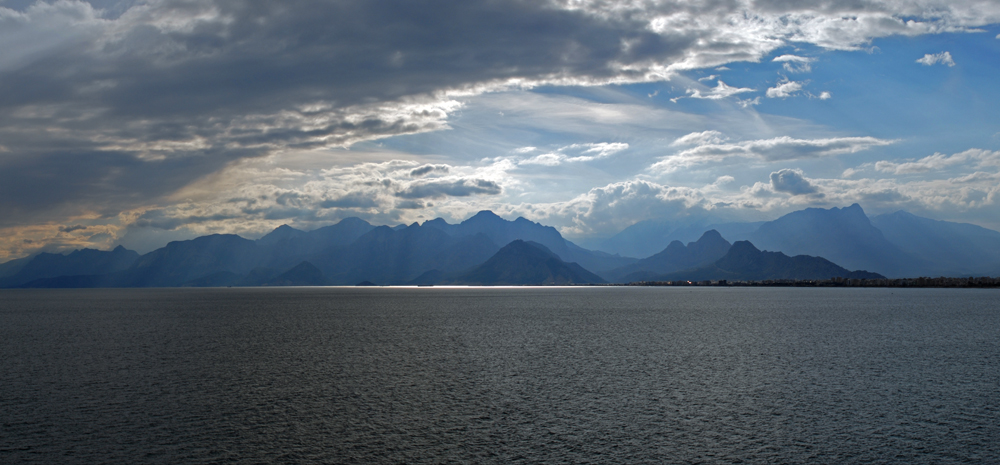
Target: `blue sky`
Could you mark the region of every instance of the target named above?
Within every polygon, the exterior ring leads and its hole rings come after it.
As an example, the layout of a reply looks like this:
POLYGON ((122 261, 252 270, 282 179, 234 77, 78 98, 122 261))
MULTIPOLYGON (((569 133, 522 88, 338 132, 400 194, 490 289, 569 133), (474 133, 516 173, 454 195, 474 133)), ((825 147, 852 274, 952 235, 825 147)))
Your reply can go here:
POLYGON ((0 261, 37 252, 121 245, 144 252, 171 241, 215 232, 256 237, 283 223, 308 230, 355 215, 376 224, 413 223, 441 216, 455 223, 485 208, 511 219, 521 216, 555 227, 572 239, 588 244, 650 217, 679 222, 768 220, 804 207, 839 207, 859 202, 870 215, 903 209, 919 215, 1000 229, 1000 89, 1000 5, 994 2, 898 1, 818 2, 742 1, 656 1, 448 2, 440 1, 386 2, 92 1, 29 2, 0 0, 0 89, 0 261))

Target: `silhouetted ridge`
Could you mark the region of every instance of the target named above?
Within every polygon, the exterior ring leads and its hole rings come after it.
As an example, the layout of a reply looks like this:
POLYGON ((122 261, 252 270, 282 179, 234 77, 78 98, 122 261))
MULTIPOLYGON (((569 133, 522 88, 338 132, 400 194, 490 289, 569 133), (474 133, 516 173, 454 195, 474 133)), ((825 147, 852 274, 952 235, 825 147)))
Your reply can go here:
POLYGON ((522 217, 509 222, 487 209, 458 224, 452 225, 440 218, 424 222, 422 226, 441 230, 454 237, 462 237, 481 234, 487 237, 495 244, 507 244, 515 240, 533 241, 541 244, 565 261, 578 263, 586 268, 601 271, 612 269, 636 261, 632 259, 584 249, 564 239, 555 228, 538 224, 522 217))
POLYGON ((328 281, 320 269, 311 263, 304 261, 291 269, 268 281, 263 285, 272 286, 320 286, 327 285, 328 281))
POLYGON ((892 213, 876 216, 871 219, 873 225, 880 229, 888 240, 905 252, 928 262, 927 266, 914 268, 909 276, 967 276, 1000 275, 1000 232, 995 231, 971 224, 942 221, 920 217, 904 211, 897 211, 892 213))
POLYGON ((553 285, 603 283, 604 280, 576 264, 563 262, 556 254, 540 244, 519 240, 515 240, 505 246, 486 262, 470 271, 458 277, 455 281, 459 283, 482 285, 553 285))
POLYGON ((846 267, 867 269, 891 276, 905 276, 924 266, 925 262, 904 252, 887 240, 879 229, 872 225, 860 205, 854 204, 848 207, 827 209, 809 208, 787 214, 778 219, 764 224, 750 236, 750 240, 762 249, 780 251, 790 255, 804 255, 821 256, 846 267))
POLYGON ((662 251, 650 257, 640 260, 633 264, 613 270, 605 274, 614 282, 630 282, 647 280, 659 275, 675 271, 693 268, 709 264, 725 255, 730 248, 730 244, 716 230, 710 230, 703 233, 698 241, 692 242, 685 246, 679 241, 673 241, 662 251))
POLYGON ((671 273, 655 277, 654 281, 676 281, 680 280, 699 281, 711 280, 754 281, 787 279, 792 280, 822 280, 839 277, 857 279, 881 279, 882 275, 865 271, 850 271, 831 262, 825 258, 802 255, 790 257, 780 252, 761 251, 749 241, 736 241, 724 256, 712 264, 704 267, 671 273))
MULTIPOLYGON (((105 282, 97 278, 84 279, 80 276, 95 276, 115 273, 128 269, 139 257, 138 253, 119 246, 110 251, 101 251, 87 248, 74 251, 66 255, 49 253, 40 253, 29 259, 16 262, 17 267, 9 267, 16 272, 0 279, 0 287, 16 287, 29 283, 50 278, 65 277, 77 277, 72 280, 63 280, 62 283, 79 282, 105 282)), ((50 287, 51 281, 45 281, 45 287, 50 287)))

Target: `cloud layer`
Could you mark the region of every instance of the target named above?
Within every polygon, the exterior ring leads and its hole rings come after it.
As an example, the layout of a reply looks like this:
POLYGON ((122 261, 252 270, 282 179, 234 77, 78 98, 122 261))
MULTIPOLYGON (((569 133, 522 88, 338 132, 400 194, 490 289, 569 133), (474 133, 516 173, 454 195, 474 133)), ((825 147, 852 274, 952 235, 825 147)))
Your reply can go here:
MULTIPOLYGON (((269 183, 282 175, 268 170, 245 180, 245 195, 223 208, 183 196, 196 190, 232 192, 231 186, 208 186, 250 162, 293 152, 312 151, 330 159, 326 167, 349 165, 345 152, 331 149, 400 136, 447 130, 472 95, 543 86, 590 86, 667 81, 692 70, 711 69, 738 62, 760 62, 779 49, 803 43, 824 50, 862 50, 878 37, 970 31, 1000 21, 1000 5, 988 2, 929 0, 913 1, 799 2, 738 0, 721 2, 572 0, 475 2, 362 0, 333 2, 236 0, 109 2, 107 11, 78 0, 59 0, 16 9, 0 7, 0 89, 16 89, 0 96, 0 227, 27 245, 4 249, 21 255, 35 244, 79 244, 85 232, 95 244, 118 237, 112 223, 171 229, 171 225, 224 224, 233 231, 293 212, 330 209, 365 210, 387 220, 447 200, 503 196, 515 181, 483 174, 495 165, 461 167, 433 160, 415 162, 379 179, 390 184, 330 184, 320 191, 309 176, 269 183)), ((653 168, 661 171, 732 158, 777 162, 845 154, 892 142, 872 137, 793 138, 789 136, 739 142, 705 134, 676 154, 664 156, 653 168)), ((587 140, 543 153, 525 153, 509 163, 561 166, 607 161, 629 153, 628 143, 587 140)), ((713 88, 694 84, 686 93, 688 98, 720 101, 756 91, 752 86, 729 85, 716 76, 713 88)), ((785 54, 773 59, 791 73, 810 73, 814 58, 785 54)), ((767 90, 766 96, 783 98, 803 93, 804 82, 786 80, 767 90)), ((949 52, 922 57, 920 63, 955 65, 949 52)), ((595 213, 582 216, 601 224, 612 224, 595 213)))

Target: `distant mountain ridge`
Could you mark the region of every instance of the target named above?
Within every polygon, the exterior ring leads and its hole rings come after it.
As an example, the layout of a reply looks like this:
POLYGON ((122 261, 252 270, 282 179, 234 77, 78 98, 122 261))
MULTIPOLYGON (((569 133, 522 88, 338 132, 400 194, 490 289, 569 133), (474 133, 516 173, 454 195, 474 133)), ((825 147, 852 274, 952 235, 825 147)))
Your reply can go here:
POLYGON ((604 279, 588 271, 576 263, 566 263, 557 255, 540 243, 520 240, 514 240, 505 246, 483 264, 455 278, 452 282, 458 284, 487 285, 557 285, 580 284, 598 284, 605 283, 604 279))
POLYGON ((904 211, 890 213, 876 216, 871 219, 873 225, 880 229, 888 240, 906 253, 919 257, 927 263, 917 274, 931 276, 1000 275, 1000 232, 969 224, 934 220, 917 216, 904 211))
POLYGON ((748 241, 736 241, 722 258, 707 266, 658 276, 650 281, 674 281, 678 280, 699 281, 709 281, 728 280, 737 281, 792 280, 823 280, 837 277, 855 279, 881 279, 886 277, 879 274, 865 271, 851 271, 837 265, 824 258, 802 255, 790 257, 780 252, 769 252, 761 251, 748 241))
MULTIPOLYGON (((120 247, 110 251, 83 249, 65 255, 44 253, 0 264, 0 287, 114 287, 303 285, 353 285, 363 282, 382 285, 451 283, 485 264, 513 242, 520 241, 546 252, 541 255, 521 244, 499 256, 493 264, 520 263, 528 269, 548 269, 555 282, 624 282, 657 279, 679 272, 706 269, 731 252, 732 247, 723 232, 711 228, 686 245, 676 240, 646 258, 638 259, 587 250, 567 241, 553 228, 521 218, 509 221, 485 210, 460 223, 451 225, 441 218, 411 225, 375 226, 355 217, 309 232, 282 225, 256 241, 224 234, 172 242, 143 256, 120 247), (562 264, 548 262, 554 255, 562 264), (525 256, 538 262, 527 265, 525 256)), ((972 225, 932 220, 901 211, 869 218, 858 204, 843 208, 799 210, 767 223, 724 224, 721 229, 751 238, 751 246, 766 257, 747 262, 770 269, 776 277, 778 268, 805 270, 801 256, 824 259, 837 274, 859 269, 892 277, 1000 275, 1000 232, 972 225), (788 261, 762 250, 781 251, 788 261)), ((516 283, 517 270, 495 268, 486 274, 516 283)), ((720 269, 730 275, 751 276, 750 270, 720 269)))
MULTIPOLYGON (((302 231, 284 224, 255 241, 228 234, 209 235, 183 241, 175 241, 142 256, 122 248, 109 252, 83 250, 66 255, 44 254, 0 266, 9 275, 0 279, 4 287, 160 287, 183 286, 247 286, 295 283, 316 283, 350 285, 365 281, 377 284, 405 284, 431 271, 453 277, 484 264, 505 245, 519 240, 532 242, 558 258, 573 272, 564 275, 572 282, 586 275, 588 282, 604 282, 600 277, 575 264, 576 260, 608 269, 630 263, 636 260, 583 249, 564 239, 555 229, 520 218, 510 222, 485 210, 462 223, 451 225, 441 219, 393 227, 372 225, 358 218, 347 218, 336 224, 311 231, 302 231), (77 257, 95 255, 100 257, 127 254, 127 260, 81 269, 77 257)), ((562 270, 555 274, 557 282, 565 282, 562 270)), ((89 263, 105 263, 90 257, 89 263)))
POLYGON ((680 241, 673 241, 662 251, 649 257, 611 271, 605 274, 612 282, 630 282, 647 280, 653 277, 671 272, 707 265, 722 257, 729 251, 731 244, 717 231, 713 229, 705 232, 697 241, 688 243, 685 247, 680 241))
MULTIPOLYGON (((48 253, 42 253, 29 258, 16 261, 16 271, 0 278, 0 287, 16 287, 36 280, 66 276, 99 275, 119 272, 130 268, 139 257, 138 253, 119 246, 110 251, 100 251, 88 248, 77 250, 65 255, 48 253)), ((8 268, 14 270, 14 266, 8 268)))

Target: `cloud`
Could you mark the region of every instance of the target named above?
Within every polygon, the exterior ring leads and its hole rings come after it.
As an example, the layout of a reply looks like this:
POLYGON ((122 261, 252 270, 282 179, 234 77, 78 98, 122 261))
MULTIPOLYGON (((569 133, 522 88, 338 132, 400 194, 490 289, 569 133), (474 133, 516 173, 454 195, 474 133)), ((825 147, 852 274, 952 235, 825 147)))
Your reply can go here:
POLYGON ((797 139, 784 136, 770 139, 755 140, 736 143, 709 143, 697 146, 663 158, 650 168, 655 172, 670 172, 682 167, 734 158, 744 158, 769 162, 802 159, 818 158, 862 151, 874 147, 890 145, 896 141, 867 137, 849 137, 818 139, 797 139))
POLYGON ((411 177, 420 177, 434 172, 441 173, 447 173, 450 171, 450 167, 448 165, 440 164, 435 165, 433 164, 427 164, 413 169, 409 173, 411 177))
POLYGON ((496 182, 484 179, 471 179, 445 180, 438 180, 417 182, 409 185, 394 195, 407 199, 415 199, 453 197, 465 197, 478 194, 493 195, 498 195, 502 193, 502 188, 496 182))
POLYGON ((767 89, 766 94, 767 98, 786 98, 794 95, 802 90, 804 83, 802 82, 791 81, 786 78, 781 81, 774 87, 767 89))
MULTIPOLYGON (((725 84, 722 80, 718 80, 716 87, 710 89, 703 93, 701 89, 688 89, 686 98, 717 100, 744 93, 757 91, 751 88, 743 88, 733 87, 725 84)), ((675 101, 678 99, 673 99, 671 100, 675 101)))
POLYGON ((943 170, 956 166, 989 167, 1000 167, 1000 151, 991 151, 979 149, 972 149, 949 155, 938 153, 919 159, 899 162, 885 160, 876 162, 873 167, 878 171, 896 174, 912 174, 943 170))
POLYGON ((777 192, 784 192, 794 195, 813 194, 817 192, 817 188, 804 178, 801 170, 789 169, 784 169, 770 173, 770 183, 773 190, 777 192))
POLYGON ((720 132, 713 130, 706 130, 708 131, 690 133, 675 140, 671 145, 676 146, 699 145, 721 144, 728 140, 729 138, 720 132))
POLYGON ((772 60, 774 62, 779 62, 783 63, 783 68, 787 71, 793 73, 803 73, 812 72, 811 63, 817 59, 813 58, 786 54, 777 57, 772 60))
POLYGON ((827 100, 832 98, 832 94, 828 91, 824 91, 817 97, 821 100, 827 100))
POLYGON ((573 163, 588 162, 609 157, 630 147, 628 143, 591 143, 589 144, 574 144, 560 148, 553 152, 538 155, 530 158, 517 160, 518 165, 531 165, 558 166, 564 163, 573 163), (570 152, 569 156, 566 152, 570 152))
POLYGON ((928 66, 939 64, 945 65, 949 67, 954 67, 956 64, 948 50, 937 54, 926 54, 915 62, 928 66))
POLYGON ((698 189, 669 186, 643 180, 628 180, 594 188, 568 201, 543 204, 517 206, 514 211, 534 220, 561 225, 560 229, 565 235, 611 235, 639 220, 653 218, 675 218, 705 215, 713 206, 698 189))
MULTIPOLYGON (((1000 4, 977 2, 930 0, 919 2, 614 2, 578 0, 467 2, 424 0, 402 3, 386 0, 248 2, 231 0, 118 2, 103 11, 81 1, 62 0, 0 10, 0 87, 13 90, 0 98, 0 136, 4 149, 0 164, 0 228, 55 223, 71 225, 69 218, 91 213, 111 219, 122 212, 183 209, 177 193, 244 162, 296 151, 321 150, 336 163, 353 155, 334 149, 397 136, 445 130, 468 96, 542 86, 591 86, 664 81, 690 70, 727 69, 727 63, 758 62, 783 48, 805 44, 827 50, 863 50, 874 38, 969 31, 1000 21, 1000 4)), ((712 89, 692 89, 691 98, 721 99, 755 91, 719 83, 712 89)), ((599 152, 565 153, 561 163, 608 156, 599 152)), ((382 191, 380 208, 399 200, 382 191)), ((391 178, 402 190, 413 178, 391 178)), ((189 218, 213 218, 211 214, 190 214, 189 218)))

